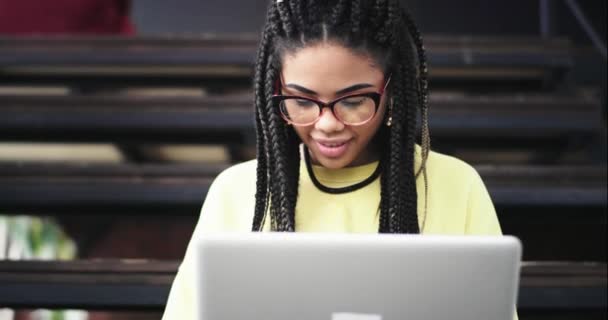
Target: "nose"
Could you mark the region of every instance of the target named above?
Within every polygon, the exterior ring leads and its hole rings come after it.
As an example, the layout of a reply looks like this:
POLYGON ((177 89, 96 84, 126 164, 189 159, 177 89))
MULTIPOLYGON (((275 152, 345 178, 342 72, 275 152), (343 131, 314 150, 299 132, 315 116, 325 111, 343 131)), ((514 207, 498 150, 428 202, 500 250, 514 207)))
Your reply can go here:
POLYGON ((319 120, 315 124, 316 129, 327 133, 340 131, 344 129, 344 124, 335 117, 330 108, 326 107, 322 109, 321 114, 319 120))

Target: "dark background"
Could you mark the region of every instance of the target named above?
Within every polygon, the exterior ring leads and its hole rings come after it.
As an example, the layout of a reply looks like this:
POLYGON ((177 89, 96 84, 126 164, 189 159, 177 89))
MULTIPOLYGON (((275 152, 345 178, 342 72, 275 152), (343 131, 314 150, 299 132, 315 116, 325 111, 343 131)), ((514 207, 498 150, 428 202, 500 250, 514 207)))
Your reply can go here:
MULTIPOLYGON (((540 36, 540 1, 530 0, 401 0, 411 11, 424 34, 510 36, 540 36)), ((144 35, 159 34, 242 33, 258 34, 262 29, 268 0, 179 0, 175 1, 157 0, 134 0, 132 6, 132 18, 139 33, 144 35)), ((594 50, 590 40, 563 1, 547 0, 552 10, 551 17, 551 36, 566 37, 577 44, 586 48, 578 54, 572 78, 579 84, 601 85, 604 89, 602 94, 605 98, 606 78, 606 63, 594 50)), ((606 0, 583 0, 578 2, 590 22, 606 44, 606 0)))
MULTIPOLYGON (((410 0, 402 2, 411 10, 423 32, 447 34, 501 35, 539 35, 539 1, 521 0, 460 0, 456 1, 444 0, 410 0)), ((224 33, 258 33, 264 21, 267 0, 182 0, 176 1, 154 0, 135 0, 133 4, 133 19, 140 33, 146 34, 163 33, 199 33, 203 32, 224 33)), ((590 43, 562 1, 549 0, 555 9, 556 34, 569 36, 577 42, 590 43)), ((606 0, 584 0, 579 3, 605 41, 606 37, 606 0)))

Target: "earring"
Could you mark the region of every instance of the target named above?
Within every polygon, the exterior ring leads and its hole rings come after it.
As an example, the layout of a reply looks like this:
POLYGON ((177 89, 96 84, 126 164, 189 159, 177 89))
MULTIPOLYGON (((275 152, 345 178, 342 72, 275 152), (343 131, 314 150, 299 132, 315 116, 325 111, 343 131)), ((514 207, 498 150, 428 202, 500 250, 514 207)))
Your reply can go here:
POLYGON ((388 118, 386 124, 387 127, 390 127, 392 124, 392 115, 393 103, 393 99, 391 98, 389 106, 388 114, 388 118))

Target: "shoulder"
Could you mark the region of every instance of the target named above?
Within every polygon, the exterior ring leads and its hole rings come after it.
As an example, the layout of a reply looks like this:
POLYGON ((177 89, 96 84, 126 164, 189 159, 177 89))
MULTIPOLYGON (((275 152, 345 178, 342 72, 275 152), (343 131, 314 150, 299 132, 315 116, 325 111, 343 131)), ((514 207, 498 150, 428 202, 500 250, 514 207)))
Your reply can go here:
POLYGON ((248 189, 255 185, 257 162, 256 160, 252 160, 237 164, 236 164, 227 168, 217 175, 214 180, 209 191, 212 193, 224 190, 243 191, 243 188, 248 189))
POLYGON ((430 151, 426 166, 429 177, 440 179, 444 182, 447 180, 455 180, 461 183, 470 183, 479 179, 479 175, 475 168, 469 164, 455 157, 432 151, 430 151))
POLYGON ((236 181, 242 182, 253 179, 254 183, 256 176, 257 160, 252 160, 233 165, 222 171, 215 179, 214 184, 217 183, 223 184, 224 183, 230 183, 236 181))
POLYGON ((212 203, 221 203, 222 207, 229 207, 235 205, 234 200, 236 198, 241 199, 238 204, 246 204, 245 199, 251 198, 254 199, 256 187, 256 171, 257 163, 254 159, 246 162, 240 163, 232 166, 226 169, 216 176, 208 191, 205 201, 205 205, 211 206, 212 203))
POLYGON ((256 181, 256 161, 252 160, 229 167, 218 175, 212 184, 208 192, 201 210, 199 222, 195 234, 201 234, 219 231, 248 231, 251 227, 251 221, 253 217, 253 210, 255 203, 256 181))
MULTIPOLYGON (((474 194, 485 190, 485 186, 480 176, 474 167, 464 161, 451 156, 431 151, 429 155, 426 166, 427 170, 428 187, 435 196, 440 196, 440 198, 449 197, 453 200, 461 201, 469 198, 474 194)), ((418 180, 423 180, 420 176, 418 180)))
MULTIPOLYGON (((491 198, 480 176, 473 166, 457 158, 435 152, 430 152, 427 164, 428 192, 428 211, 430 223, 428 232, 434 232, 454 234, 500 234, 500 229, 491 198)), ((424 180, 421 176, 417 182, 417 187, 422 191, 424 180)), ((419 204, 419 212, 422 212, 424 203, 419 204)), ((425 194, 419 192, 419 196, 425 194)))

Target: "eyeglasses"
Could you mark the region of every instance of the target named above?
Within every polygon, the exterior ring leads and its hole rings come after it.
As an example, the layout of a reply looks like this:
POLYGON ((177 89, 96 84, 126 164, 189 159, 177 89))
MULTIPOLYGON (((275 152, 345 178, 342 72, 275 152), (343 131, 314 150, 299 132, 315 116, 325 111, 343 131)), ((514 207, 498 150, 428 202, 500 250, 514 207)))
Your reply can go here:
POLYGON ((328 107, 336 119, 346 125, 355 126, 362 125, 370 121, 374 117, 378 110, 381 98, 385 91, 390 81, 390 75, 385 84, 380 92, 373 92, 348 95, 341 97, 327 103, 306 97, 294 96, 286 96, 278 94, 280 90, 280 80, 277 80, 275 94, 272 98, 273 104, 278 107, 284 120, 293 125, 298 126, 307 126, 316 123, 321 117, 323 108, 328 107))

